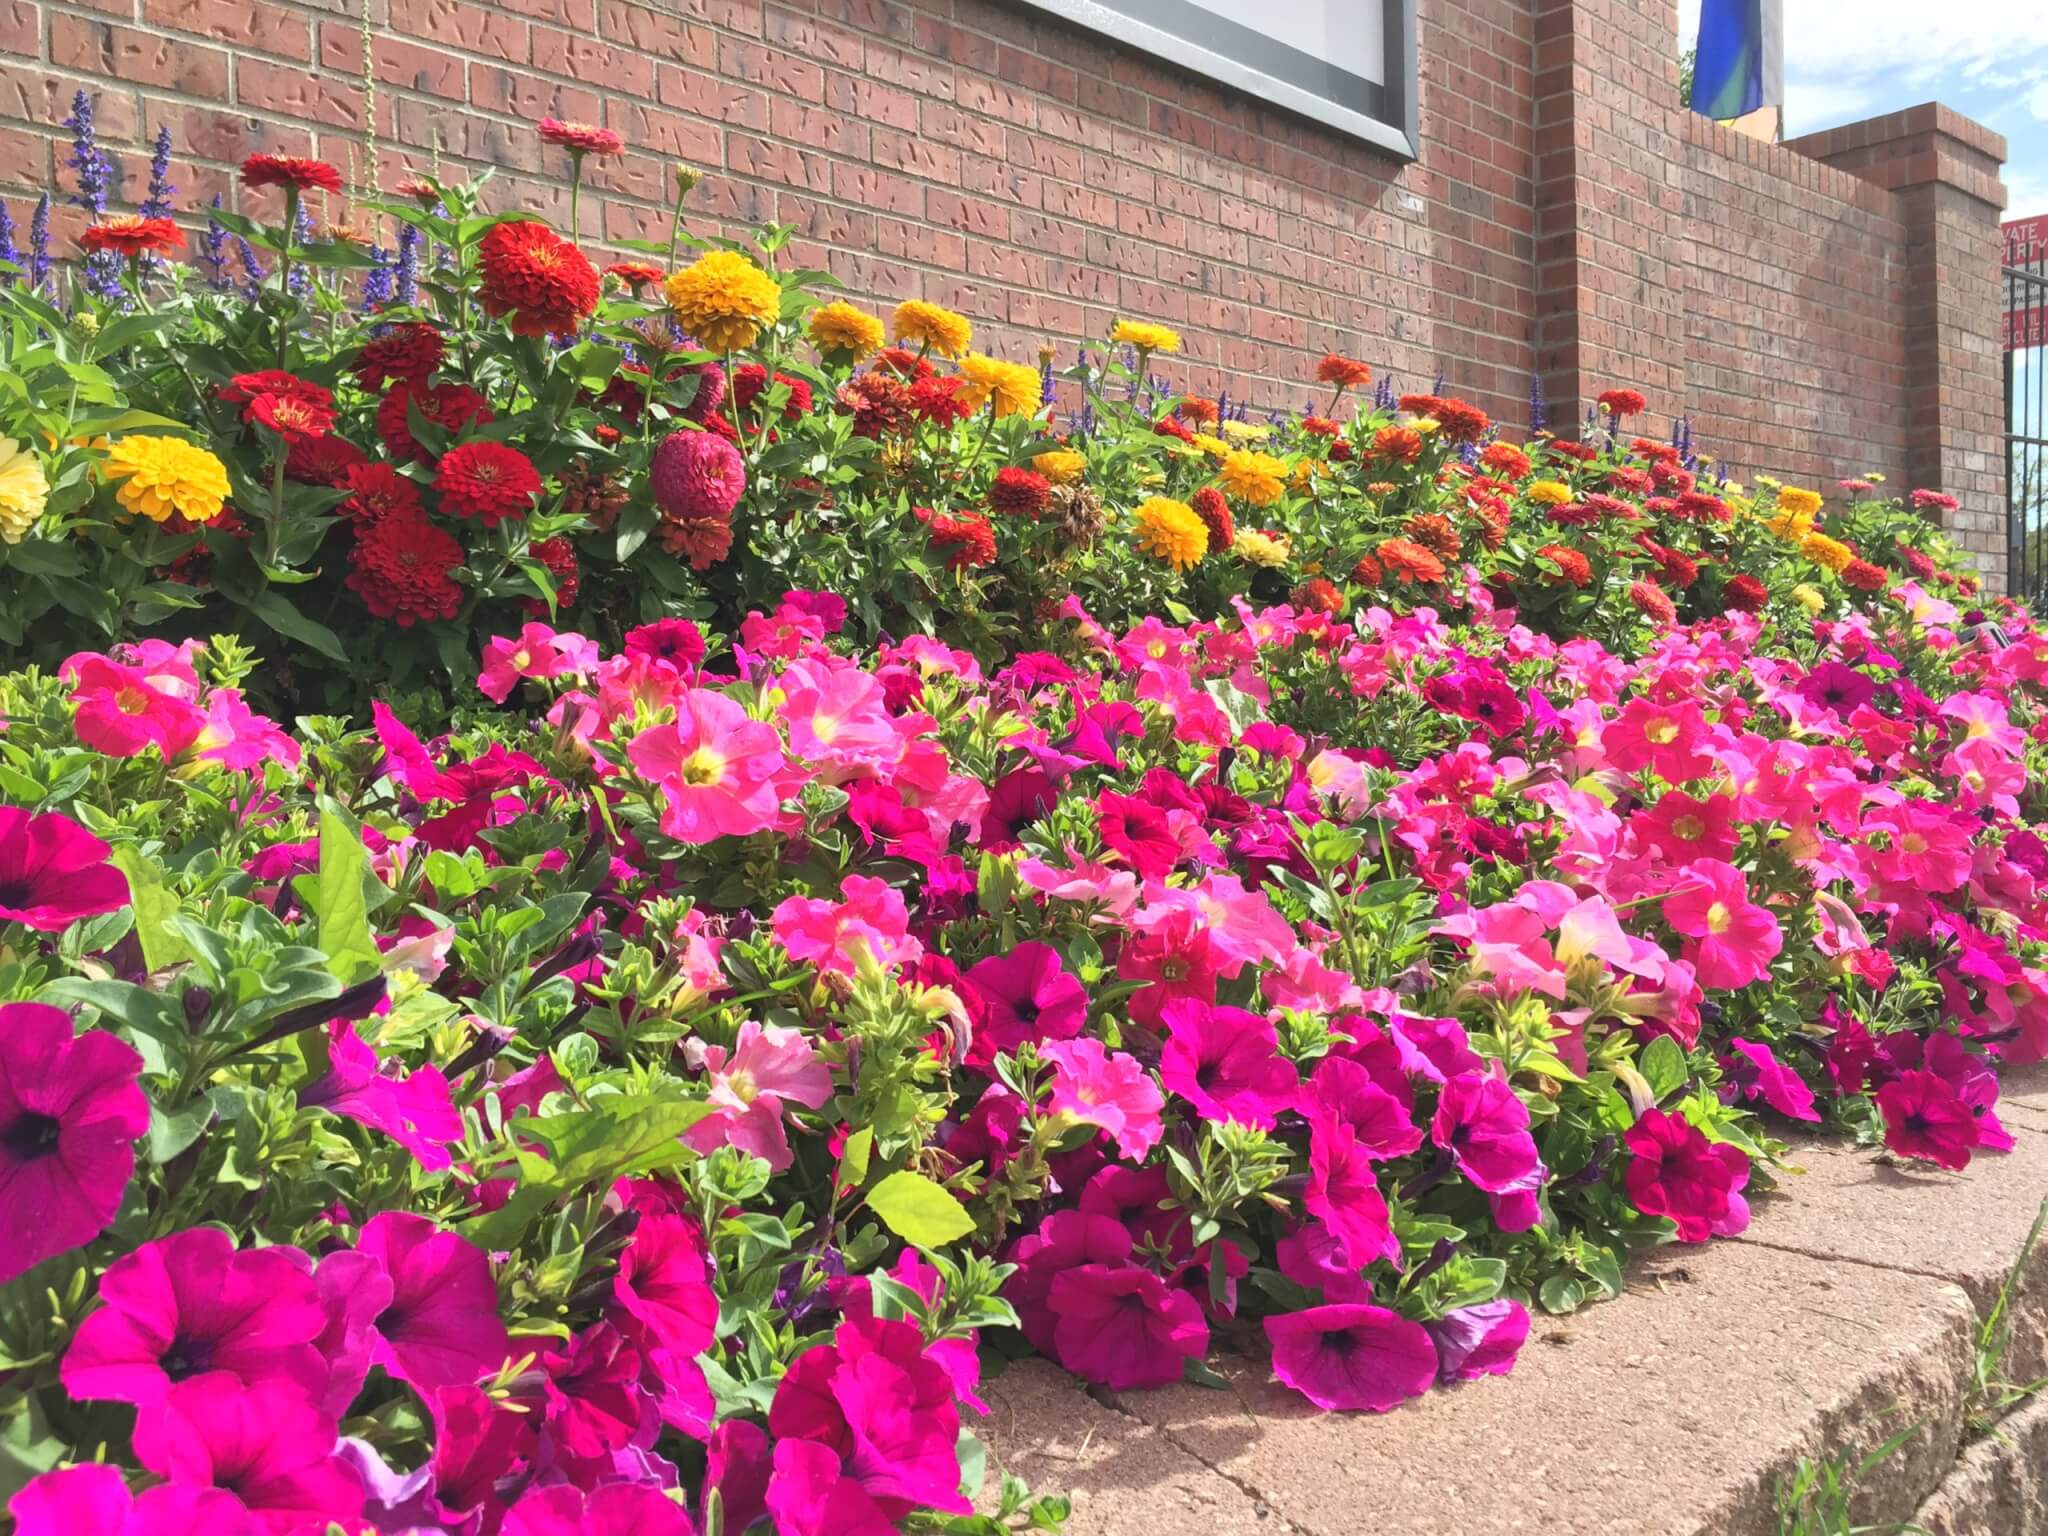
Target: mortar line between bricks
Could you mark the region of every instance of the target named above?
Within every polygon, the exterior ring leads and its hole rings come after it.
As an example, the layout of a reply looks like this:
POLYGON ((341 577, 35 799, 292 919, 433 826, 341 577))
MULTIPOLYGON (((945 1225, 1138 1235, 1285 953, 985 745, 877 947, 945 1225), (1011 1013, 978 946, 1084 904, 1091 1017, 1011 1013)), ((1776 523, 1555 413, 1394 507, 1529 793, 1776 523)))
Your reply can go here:
MULTIPOLYGON (((1166 1426, 1152 1423, 1125 1406, 1117 1394, 1106 1391, 1099 1394, 1091 1392, 1091 1397, 1140 1428, 1157 1434, 1172 1448, 1225 1481, 1256 1505, 1268 1510, 1276 1521, 1294 1536, 1317 1536, 1316 1532, 1287 1516, 1273 1499, 1255 1486, 1217 1464, 1181 1441, 1166 1426)), ((1232 1398, 1248 1418, 1253 1418, 1233 1383, 1231 1387, 1232 1398)))

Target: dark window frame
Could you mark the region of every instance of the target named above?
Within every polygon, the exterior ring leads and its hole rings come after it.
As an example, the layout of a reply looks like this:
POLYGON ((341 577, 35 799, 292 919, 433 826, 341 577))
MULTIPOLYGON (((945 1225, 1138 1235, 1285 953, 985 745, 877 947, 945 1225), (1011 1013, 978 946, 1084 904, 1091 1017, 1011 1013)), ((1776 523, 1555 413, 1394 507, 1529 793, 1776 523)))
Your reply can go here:
POLYGON ((1247 59, 1227 56, 1215 43, 1191 37, 1145 17, 1187 12, 1191 30, 1199 34, 1233 30, 1236 24, 1173 0, 1021 0, 1022 4, 1060 18, 1252 96, 1259 101, 1361 139, 1398 158, 1412 161, 1420 157, 1416 0, 1383 0, 1385 32, 1384 52, 1386 83, 1376 86, 1350 76, 1341 76, 1354 100, 1338 100, 1301 78, 1289 79, 1247 59))

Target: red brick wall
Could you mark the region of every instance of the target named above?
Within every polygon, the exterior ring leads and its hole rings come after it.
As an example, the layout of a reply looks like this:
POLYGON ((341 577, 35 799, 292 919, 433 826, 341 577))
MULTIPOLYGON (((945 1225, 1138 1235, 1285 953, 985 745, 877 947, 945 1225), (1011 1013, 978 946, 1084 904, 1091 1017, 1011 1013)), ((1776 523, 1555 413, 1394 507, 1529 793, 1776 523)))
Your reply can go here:
POLYGON ((1687 396, 1703 446, 1745 477, 1759 471, 1821 487, 1873 470, 1896 482, 1905 475, 1908 408, 1904 308, 1897 301, 1904 281, 1907 232, 1891 192, 1778 145, 1766 144, 1689 113, 1685 115, 1685 221, 1694 233, 1685 277, 1687 396))
POLYGON ((183 205, 199 208, 252 150, 321 154, 367 180, 373 119, 379 178, 439 157, 445 171, 499 169, 495 198, 567 220, 566 159, 531 133, 542 115, 606 122, 633 147, 594 171, 582 211, 586 240, 660 235, 674 160, 711 172, 691 204, 698 227, 786 220, 801 232, 796 255, 879 303, 914 294, 961 308, 980 322, 983 345, 1028 358, 1040 342, 1099 337, 1118 313, 1168 321, 1188 337, 1177 381, 1282 407, 1302 402, 1313 360, 1330 349, 1362 356, 1414 388, 1438 373, 1518 430, 1532 371, 1545 379, 1555 422, 1619 381, 1644 388, 1657 425, 1690 408, 1704 440, 1738 466, 1819 482, 1877 467, 1965 494, 1963 530, 1989 554, 1999 513, 1995 350, 1975 330, 1994 307, 1998 139, 1947 113, 1882 136, 1802 145, 1839 168, 1702 123, 1677 104, 1674 0, 1419 0, 1421 160, 1411 165, 1003 0, 135 0, 0 0, 0 184, 19 223, 66 150, 60 121, 79 85, 94 93, 105 138, 122 149, 127 197, 140 196, 147 137, 170 125, 183 205))

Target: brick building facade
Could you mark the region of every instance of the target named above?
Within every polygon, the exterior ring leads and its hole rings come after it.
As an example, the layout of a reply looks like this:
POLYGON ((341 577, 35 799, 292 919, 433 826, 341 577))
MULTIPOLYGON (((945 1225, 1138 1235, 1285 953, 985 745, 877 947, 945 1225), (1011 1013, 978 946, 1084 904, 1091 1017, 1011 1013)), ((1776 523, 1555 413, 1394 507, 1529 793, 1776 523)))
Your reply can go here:
MULTIPOLYGON (((1690 411, 1700 443, 1744 474, 1765 470, 1815 484, 1871 470, 1960 496, 1955 532, 1994 575, 2004 563, 1997 271, 2003 140, 1933 104, 1777 146, 1741 137, 1679 106, 1675 0, 1418 0, 1421 156, 1411 164, 1023 6, 985 0, 0 0, 0 185, 19 220, 66 153, 60 122, 81 85, 93 95, 105 141, 131 147, 170 126, 183 207, 234 194, 230 168, 249 152, 314 153, 387 182, 405 165, 500 171, 498 197, 567 221, 566 163, 531 134, 542 115, 605 122, 632 150, 599 166, 582 205, 585 240, 655 235, 663 228, 670 162, 684 159, 712 172, 692 203, 701 224, 794 223, 801 257, 879 301, 918 294, 967 311, 1012 356, 1101 334, 1115 313, 1174 323, 1188 336, 1181 379, 1274 406, 1300 404, 1315 357, 1338 349, 1422 388, 1436 376, 1520 427, 1533 375, 1562 420, 1614 382, 1643 388, 1658 419, 1690 411)), ((124 154, 129 191, 139 193, 146 152, 124 154)))

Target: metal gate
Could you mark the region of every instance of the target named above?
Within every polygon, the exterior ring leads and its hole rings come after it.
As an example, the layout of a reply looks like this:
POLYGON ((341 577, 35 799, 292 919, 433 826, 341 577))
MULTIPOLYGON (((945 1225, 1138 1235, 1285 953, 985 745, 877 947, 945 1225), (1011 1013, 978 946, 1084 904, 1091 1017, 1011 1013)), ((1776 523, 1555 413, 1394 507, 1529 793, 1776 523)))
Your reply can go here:
POLYGON ((2015 596, 2035 600, 2048 596, 2048 218, 2035 218, 2005 225, 2003 366, 2008 464, 2009 591, 2015 596))

